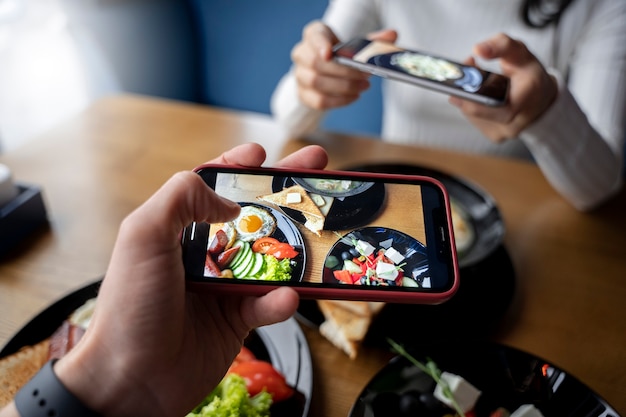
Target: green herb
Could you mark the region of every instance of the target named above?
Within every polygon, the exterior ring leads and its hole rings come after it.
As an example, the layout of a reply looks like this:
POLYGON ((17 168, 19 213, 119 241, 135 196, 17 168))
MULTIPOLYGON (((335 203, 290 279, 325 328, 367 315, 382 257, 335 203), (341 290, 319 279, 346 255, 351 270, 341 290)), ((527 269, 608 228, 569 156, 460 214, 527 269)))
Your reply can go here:
POLYGON ((441 372, 438 368, 435 362, 430 359, 427 360, 426 365, 420 362, 407 352, 405 348, 388 337, 387 341, 391 345, 394 352, 405 358, 423 372, 430 376, 442 389, 442 391, 446 397, 450 399, 455 410, 460 417, 466 417, 453 395, 451 390, 447 382, 441 379, 441 372))

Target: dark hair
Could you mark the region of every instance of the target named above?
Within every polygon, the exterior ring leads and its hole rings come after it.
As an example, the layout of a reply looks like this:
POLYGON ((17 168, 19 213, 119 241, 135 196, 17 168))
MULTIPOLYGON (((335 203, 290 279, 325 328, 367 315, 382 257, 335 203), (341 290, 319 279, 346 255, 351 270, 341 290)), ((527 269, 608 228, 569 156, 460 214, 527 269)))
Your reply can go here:
POLYGON ((521 13, 523 21, 529 26, 535 28, 544 28, 552 24, 557 24, 561 16, 565 10, 574 0, 524 0, 522 4, 521 13))

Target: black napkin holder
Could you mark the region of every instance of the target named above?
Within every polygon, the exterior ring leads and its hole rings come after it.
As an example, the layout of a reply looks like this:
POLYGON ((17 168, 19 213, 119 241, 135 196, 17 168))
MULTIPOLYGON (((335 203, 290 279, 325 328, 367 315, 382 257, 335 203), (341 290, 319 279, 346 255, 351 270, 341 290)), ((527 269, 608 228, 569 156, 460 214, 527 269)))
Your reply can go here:
POLYGON ((15 198, 0 207, 0 257, 5 255, 23 242, 35 232, 48 224, 47 215, 42 195, 41 189, 33 185, 21 184, 16 184, 19 192, 15 198))

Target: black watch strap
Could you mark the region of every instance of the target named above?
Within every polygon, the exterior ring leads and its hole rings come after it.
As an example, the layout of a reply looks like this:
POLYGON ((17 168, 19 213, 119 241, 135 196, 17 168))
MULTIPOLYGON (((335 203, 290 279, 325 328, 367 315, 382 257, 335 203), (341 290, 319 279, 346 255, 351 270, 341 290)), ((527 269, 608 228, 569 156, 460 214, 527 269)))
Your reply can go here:
POLYGON ((15 396, 15 405, 21 417, 47 417, 51 416, 64 417, 71 417, 75 416, 88 417, 95 417, 99 415, 88 408, 66 388, 54 373, 53 366, 56 360, 51 360, 45 364, 42 368, 15 396))

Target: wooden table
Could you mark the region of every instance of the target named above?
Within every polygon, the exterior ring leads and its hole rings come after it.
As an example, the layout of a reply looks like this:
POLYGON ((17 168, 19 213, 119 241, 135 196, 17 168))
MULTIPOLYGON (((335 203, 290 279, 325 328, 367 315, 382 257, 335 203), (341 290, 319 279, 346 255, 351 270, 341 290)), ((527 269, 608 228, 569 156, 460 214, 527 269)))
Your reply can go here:
MULTIPOLYGON (((258 141, 268 147, 271 160, 312 142, 328 149, 331 169, 368 162, 403 162, 438 168, 474 181, 495 197, 506 223, 505 245, 513 261, 518 281, 513 303, 491 339, 543 357, 573 374, 601 395, 621 413, 626 414, 626 215, 626 194, 622 192, 613 201, 593 213, 578 213, 555 193, 535 166, 525 162, 385 144, 379 141, 333 134, 318 134, 306 139, 284 142, 284 134, 267 117, 131 96, 102 99, 83 113, 11 153, 0 156, 0 161, 11 167, 17 180, 42 185, 51 227, 31 239, 30 244, 0 262, 0 345, 7 341, 27 321, 57 298, 104 275, 120 220, 158 188, 175 171, 190 168, 241 142, 258 141)), ((315 390, 311 416, 345 416, 362 388, 390 357, 388 352, 366 346, 353 362, 324 340, 314 329, 304 328, 313 355, 315 390)))

